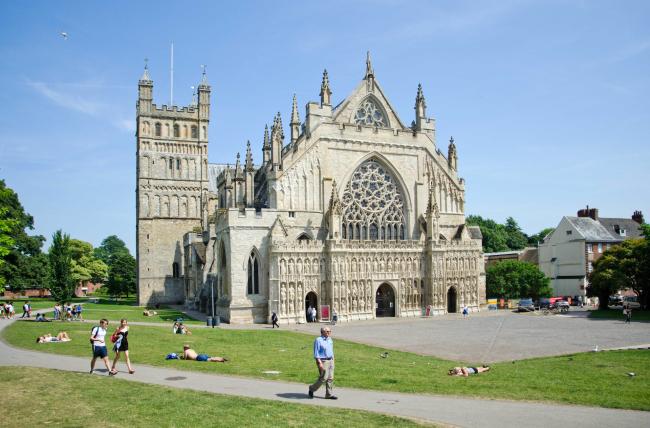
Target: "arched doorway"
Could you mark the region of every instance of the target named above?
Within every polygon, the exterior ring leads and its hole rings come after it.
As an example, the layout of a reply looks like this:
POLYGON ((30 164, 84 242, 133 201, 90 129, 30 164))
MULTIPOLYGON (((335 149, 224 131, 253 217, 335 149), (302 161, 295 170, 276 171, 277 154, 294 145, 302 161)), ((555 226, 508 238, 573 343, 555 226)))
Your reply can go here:
POLYGON ((384 283, 377 289, 376 296, 376 317, 395 317, 395 294, 392 287, 388 284, 384 283))
POLYGON ((318 301, 316 293, 312 291, 311 291, 306 295, 305 300, 305 316, 308 323, 311 319, 309 312, 310 307, 311 308, 315 308, 316 310, 316 316, 314 317, 314 321, 318 320, 317 319, 318 309, 318 301))
POLYGON ((450 313, 456 313, 457 311, 457 293, 456 288, 452 286, 453 287, 450 287, 447 293, 447 312, 450 313))

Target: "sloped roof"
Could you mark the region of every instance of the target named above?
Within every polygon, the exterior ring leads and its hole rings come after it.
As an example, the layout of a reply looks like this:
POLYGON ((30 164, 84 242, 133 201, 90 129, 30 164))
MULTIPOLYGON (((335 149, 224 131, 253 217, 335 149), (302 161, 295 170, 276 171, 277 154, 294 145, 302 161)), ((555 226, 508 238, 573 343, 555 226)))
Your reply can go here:
POLYGON ((629 239, 635 238, 639 238, 642 236, 640 226, 637 222, 629 218, 599 218, 599 223, 604 226, 607 231, 612 235, 618 238, 629 239), (619 230, 622 229, 626 230, 626 234, 623 238, 616 230, 617 225, 619 230))
POLYGON ((471 225, 473 226, 468 226, 468 230, 472 239, 482 239, 482 234, 479 226, 471 225))
POLYGON ((217 193, 217 179, 220 174, 224 171, 227 166, 226 164, 208 164, 208 187, 209 191, 215 194, 217 193))
POLYGON ((581 235, 586 241, 609 242, 620 242, 622 239, 613 235, 600 223, 588 217, 572 217, 567 216, 565 217, 581 235))

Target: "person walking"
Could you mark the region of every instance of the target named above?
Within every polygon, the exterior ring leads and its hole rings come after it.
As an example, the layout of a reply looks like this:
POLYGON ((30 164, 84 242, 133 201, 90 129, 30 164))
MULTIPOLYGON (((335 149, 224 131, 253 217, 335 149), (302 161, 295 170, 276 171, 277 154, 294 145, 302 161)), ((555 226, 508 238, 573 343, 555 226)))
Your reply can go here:
POLYGON ((122 352, 125 357, 125 361, 130 375, 136 373, 131 364, 129 356, 129 351, 128 336, 129 328, 128 323, 126 319, 121 319, 119 327, 115 330, 114 336, 117 337, 113 348, 115 355, 110 372, 117 373, 116 366, 120 356, 122 352))
POLYGON ((271 320, 272 322, 272 328, 275 328, 277 325, 277 328, 281 328, 280 327, 278 323, 278 317, 276 313, 274 312, 272 312, 271 320))
POLYGON ((338 398, 333 393, 334 363, 334 358, 333 341, 331 337, 331 329, 328 327, 322 327, 320 331, 321 335, 315 339, 313 350, 314 357, 319 373, 318 379, 313 384, 309 386, 308 393, 309 398, 313 398, 315 390, 316 392, 325 382, 326 386, 326 394, 325 398, 335 400, 338 398))
POLYGON ((630 324, 631 322, 631 313, 632 311, 630 306, 629 305, 625 305, 623 311, 623 312, 625 316, 625 322, 626 324, 630 324))
POLYGON ((23 305, 23 314, 22 312, 21 318, 26 318, 24 317, 30 318, 31 316, 31 306, 28 300, 23 305))
POLYGON ((110 376, 116 374, 110 370, 108 356, 105 340, 106 329, 109 323, 107 319, 102 319, 99 326, 95 326, 91 331, 91 335, 90 339, 93 351, 93 355, 90 366, 90 373, 92 374, 94 370, 96 360, 99 358, 103 361, 110 376))

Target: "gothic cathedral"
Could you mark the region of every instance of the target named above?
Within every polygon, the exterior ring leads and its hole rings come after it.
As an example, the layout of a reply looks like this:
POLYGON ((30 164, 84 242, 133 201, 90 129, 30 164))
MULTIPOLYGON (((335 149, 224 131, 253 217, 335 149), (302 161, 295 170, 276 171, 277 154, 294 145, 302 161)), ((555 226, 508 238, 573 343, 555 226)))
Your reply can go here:
POLYGON ((437 147, 434 119, 426 117, 426 102, 420 85, 415 100, 415 120, 408 126, 402 122, 377 81, 368 54, 364 78, 347 98, 334 106, 327 70, 323 74, 319 102, 308 102, 302 122, 294 95, 287 142, 279 112, 264 133, 261 159, 255 164, 249 142, 243 160, 238 153, 234 164, 208 164, 208 128, 210 112, 210 87, 204 74, 190 107, 153 105, 153 84, 146 69, 140 81, 137 108, 137 233, 138 297, 141 305, 182 302, 190 308, 217 315, 229 323, 267 323, 274 311, 282 324, 304 322, 308 306, 317 308, 319 318, 336 313, 341 321, 370 319, 377 317, 416 317, 456 312, 465 305, 473 312, 486 300, 480 229, 464 224, 465 181, 457 173, 458 160, 454 139, 450 139, 446 156, 437 147))

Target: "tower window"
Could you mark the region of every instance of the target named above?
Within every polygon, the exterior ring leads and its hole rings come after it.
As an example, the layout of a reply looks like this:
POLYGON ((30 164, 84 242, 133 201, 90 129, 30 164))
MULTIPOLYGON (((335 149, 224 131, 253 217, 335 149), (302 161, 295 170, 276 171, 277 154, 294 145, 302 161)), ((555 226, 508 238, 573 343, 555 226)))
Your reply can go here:
POLYGON ((194 124, 191 128, 191 138, 198 138, 198 130, 197 126, 194 126, 194 124))
POLYGON ((157 122, 155 125, 155 136, 161 136, 162 130, 162 128, 161 123, 157 122))
POLYGON ((176 159, 176 166, 177 170, 180 170, 181 168, 181 161, 180 159, 176 159))
POLYGON ((254 251, 252 251, 249 257, 248 262, 248 277, 247 290, 248 294, 259 294, 259 264, 256 255, 254 251))
POLYGON ((180 272, 179 265, 176 261, 172 264, 172 268, 173 278, 179 278, 180 276, 180 272))
POLYGON ((173 128, 173 136, 176 138, 180 137, 180 132, 179 125, 174 125, 173 128))
POLYGON ((170 158, 169 161, 169 169, 172 170, 173 168, 173 159, 170 158))

